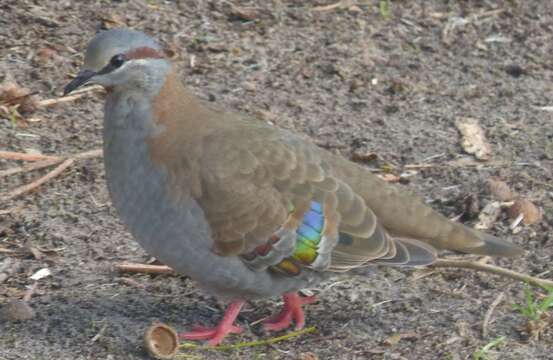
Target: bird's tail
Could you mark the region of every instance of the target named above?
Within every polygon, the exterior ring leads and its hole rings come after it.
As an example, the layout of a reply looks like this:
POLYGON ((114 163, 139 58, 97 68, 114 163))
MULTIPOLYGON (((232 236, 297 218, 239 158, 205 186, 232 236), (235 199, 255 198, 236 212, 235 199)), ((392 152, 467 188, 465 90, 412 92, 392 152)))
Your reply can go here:
POLYGON ((470 228, 458 223, 451 223, 450 229, 446 234, 442 233, 436 241, 436 247, 445 248, 465 253, 494 256, 513 257, 524 254, 524 250, 518 246, 512 243, 494 236, 470 228))

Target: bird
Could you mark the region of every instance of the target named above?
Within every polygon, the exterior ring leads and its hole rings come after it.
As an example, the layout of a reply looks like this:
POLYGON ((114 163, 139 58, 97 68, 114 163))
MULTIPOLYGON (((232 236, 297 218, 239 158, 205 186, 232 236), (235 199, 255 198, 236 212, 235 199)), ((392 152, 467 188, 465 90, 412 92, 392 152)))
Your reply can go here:
POLYGON ((188 276, 203 289, 228 304, 218 325, 211 327, 197 326, 178 335, 180 339, 205 340, 211 345, 219 344, 227 335, 243 331, 235 322, 245 302, 252 300, 282 296, 282 310, 263 322, 266 331, 280 331, 294 324, 297 330, 306 325, 302 305, 315 301, 314 297, 301 295, 300 290, 311 287, 336 274, 373 265, 406 266, 432 265, 441 249, 464 253, 511 257, 523 254, 523 249, 510 242, 452 221, 429 207, 414 195, 382 180, 362 166, 316 145, 305 137, 234 111, 230 111, 194 96, 180 81, 176 66, 165 56, 161 46, 144 32, 127 28, 116 28, 97 33, 87 46, 82 69, 64 88, 64 96, 80 87, 95 84, 106 88, 103 127, 103 145, 106 182, 112 203, 124 225, 145 251, 180 273, 188 276))

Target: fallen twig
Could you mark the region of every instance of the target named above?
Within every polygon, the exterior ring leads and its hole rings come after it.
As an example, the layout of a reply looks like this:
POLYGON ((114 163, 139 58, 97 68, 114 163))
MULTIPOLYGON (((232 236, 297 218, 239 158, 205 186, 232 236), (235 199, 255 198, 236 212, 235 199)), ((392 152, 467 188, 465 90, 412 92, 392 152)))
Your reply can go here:
POLYGON ((33 163, 18 167, 0 171, 0 178, 22 172, 31 171, 54 165, 59 164, 57 167, 45 175, 30 183, 19 187, 5 194, 0 194, 0 200, 7 201, 26 193, 34 189, 60 174, 77 160, 88 159, 102 156, 102 149, 95 149, 72 155, 69 157, 49 156, 38 154, 29 154, 13 152, 0 151, 0 158, 16 160, 36 161, 33 163))
POLYGON ((40 169, 58 164, 63 161, 63 158, 54 158, 50 159, 37 161, 19 167, 15 167, 8 169, 0 171, 0 178, 12 175, 23 172, 28 172, 40 169))
POLYGON ((103 91, 103 87, 96 85, 98 86, 92 86, 83 88, 75 91, 70 95, 56 98, 41 100, 37 102, 37 107, 46 107, 66 102, 70 102, 78 99, 84 96, 89 93, 99 91, 103 91))
POLYGON ((460 268, 476 270, 494 274, 505 277, 521 281, 545 289, 553 287, 553 280, 542 279, 497 266, 488 264, 483 264, 476 261, 456 260, 438 259, 430 266, 436 268, 460 268))
POLYGON ((502 300, 504 296, 504 292, 501 292, 492 303, 486 313, 483 321, 482 328, 482 334, 483 338, 487 338, 488 334, 488 325, 492 315, 496 307, 499 305, 502 300))
POLYGON ((122 272, 136 273, 157 274, 167 274, 174 273, 174 270, 168 266, 164 265, 152 265, 137 263, 120 263, 113 266, 118 270, 122 272))
POLYGON ((59 165, 54 169, 45 175, 30 183, 19 187, 15 189, 0 197, 0 201, 8 201, 32 190, 38 187, 46 182, 62 173, 65 169, 72 165, 75 159, 67 159, 59 165))
POLYGON ((103 156, 103 152, 102 149, 93 149, 95 150, 86 151, 81 153, 75 154, 69 157, 76 160, 80 160, 85 159, 94 158, 103 156))
POLYGON ((19 252, 16 250, 9 249, 2 247, 0 247, 0 254, 3 253, 10 254, 14 254, 19 252))
POLYGON ((51 156, 40 154, 27 153, 23 153, 7 151, 0 151, 0 158, 10 160, 36 161, 59 159, 59 157, 55 156, 51 156))
POLYGON ((343 1, 339 1, 339 2, 333 4, 322 6, 313 7, 312 10, 313 11, 327 11, 332 10, 336 8, 339 8, 344 6, 344 2, 343 1))

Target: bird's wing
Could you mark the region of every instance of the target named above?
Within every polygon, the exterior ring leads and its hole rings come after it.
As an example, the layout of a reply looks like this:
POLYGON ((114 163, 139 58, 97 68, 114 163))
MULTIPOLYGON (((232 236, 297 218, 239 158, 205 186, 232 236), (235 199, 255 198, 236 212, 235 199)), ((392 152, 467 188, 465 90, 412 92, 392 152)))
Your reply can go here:
POLYGON ((342 271, 364 265, 369 261, 393 264, 423 264, 431 262, 435 257, 434 247, 472 253, 507 256, 520 255, 521 249, 509 243, 450 221, 424 204, 418 199, 382 181, 361 166, 319 148, 308 140, 276 127, 201 105, 183 95, 182 112, 167 112, 170 107, 162 102, 157 105, 155 114, 161 127, 160 133, 148 140, 152 162, 166 168, 169 182, 173 194, 194 197, 203 209, 212 232, 215 251, 223 256, 239 255, 254 269, 272 268, 292 275, 306 266, 316 270, 342 271))
POLYGON ((364 199, 349 186, 346 180, 336 176, 332 164, 325 160, 323 151, 307 140, 283 130, 257 122, 235 120, 204 137, 201 143, 199 175, 200 185, 195 197, 203 209, 211 229, 216 251, 222 255, 241 255, 255 268, 277 267, 286 272, 296 272, 303 266, 324 270, 341 271, 366 264, 370 260, 380 260, 398 264, 430 262, 434 259, 434 252, 431 247, 416 241, 394 239, 381 224, 364 199))

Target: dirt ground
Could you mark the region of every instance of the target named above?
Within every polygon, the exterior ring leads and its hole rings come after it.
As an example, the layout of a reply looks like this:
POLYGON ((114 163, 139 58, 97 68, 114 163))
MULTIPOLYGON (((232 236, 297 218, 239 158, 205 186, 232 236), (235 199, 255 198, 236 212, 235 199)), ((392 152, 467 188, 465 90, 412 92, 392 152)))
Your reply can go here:
MULTIPOLYGON (((156 1, 55 1, 1 0, 0 5, 0 81, 12 80, 44 99, 56 97, 82 62, 81 52, 98 29, 124 25, 139 29, 159 39, 174 56, 183 80, 197 95, 309 136, 320 145, 350 158, 355 154, 377 154, 376 160, 364 161, 370 168, 385 168, 397 175, 410 171, 408 165, 425 163, 433 166, 417 169, 406 180, 408 187, 450 218, 462 213, 468 195, 482 207, 492 200, 486 181, 494 175, 543 209, 544 219, 513 234, 503 213, 489 231, 527 248, 528 254, 515 260, 493 259, 491 263, 545 278, 553 278, 553 113, 546 107, 553 105, 553 1, 400 1, 354 0, 333 6, 338 1, 156 1), (478 164, 463 151, 454 121, 467 117, 478 119, 492 146, 492 160, 478 164)), ((196 323, 214 324, 222 313, 216 300, 199 292, 186 277, 119 274, 112 266, 121 261, 146 262, 149 258, 119 223, 105 188, 102 160, 81 160, 37 190, 0 205, 0 210, 13 209, 0 217, 0 248, 17 252, 0 252, 0 306, 21 296, 32 282, 28 276, 45 267, 53 274, 41 280, 29 303, 37 315, 28 321, 0 321, 0 359, 147 359, 141 340, 145 328, 156 319, 183 331, 196 323), (42 249, 38 257, 21 249, 42 249)), ((488 353, 488 359, 553 359, 553 333, 547 330, 541 339, 530 339, 524 330, 526 321, 511 305, 523 301, 523 284, 486 274, 454 269, 427 271, 381 267, 362 275, 340 277, 319 286, 320 302, 306 307, 307 323, 318 331, 276 344, 234 351, 186 353, 196 359, 464 359, 501 335, 506 339, 488 353), (501 293, 504 297, 493 312, 486 337, 481 334, 485 313, 501 293)), ((0 149, 21 152, 32 150, 51 155, 65 155, 101 147, 102 95, 86 95, 83 99, 43 109, 23 117, 41 121, 10 120, 0 117, 0 149)), ((254 303, 238 318, 245 333, 227 337, 226 344, 267 338, 259 324, 249 325, 277 310, 278 298, 254 303)), ((42 170, 2 178, 0 192, 6 192, 48 171, 42 170)), ((19 162, 0 160, 0 169, 9 169, 19 162)), ((475 209, 460 221, 474 222, 475 209)))

